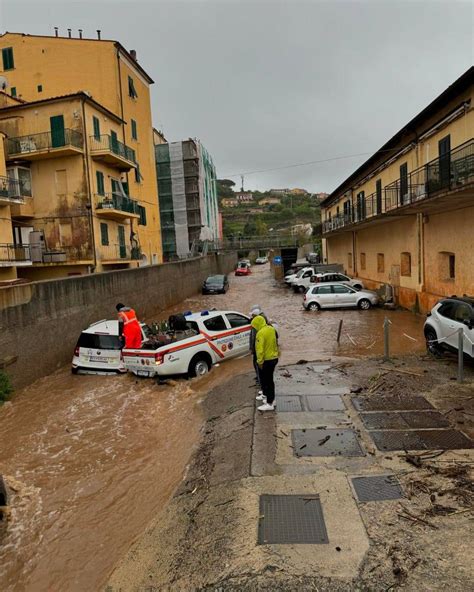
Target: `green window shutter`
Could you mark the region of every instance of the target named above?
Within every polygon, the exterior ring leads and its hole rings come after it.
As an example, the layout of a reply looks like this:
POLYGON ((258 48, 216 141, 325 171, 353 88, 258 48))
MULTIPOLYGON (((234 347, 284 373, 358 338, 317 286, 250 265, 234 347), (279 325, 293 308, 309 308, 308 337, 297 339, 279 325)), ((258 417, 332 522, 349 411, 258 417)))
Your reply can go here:
POLYGON ((43 89, 42 85, 37 85, 37 89, 38 93, 40 93, 44 90, 43 89))
POLYGON ((128 76, 128 80, 129 96, 133 98, 137 98, 138 97, 134 84, 132 77, 128 76))
POLYGON ((12 97, 16 97, 17 95, 17 91, 16 87, 12 87, 11 90, 11 95, 12 97))
POLYGON ((100 122, 98 118, 94 116, 93 117, 93 123, 94 137, 96 140, 100 140, 100 122))
POLYGON ((101 243, 104 246, 108 246, 109 244, 108 231, 108 227, 107 223, 100 223, 101 243))
POLYGON ((138 139, 137 132, 137 124, 135 120, 133 119, 131 119, 131 131, 132 139, 136 140, 138 139))
POLYGON ((140 171, 140 167, 138 163, 137 162, 135 169, 135 179, 136 183, 141 183, 141 182, 143 178, 140 171))
POLYGON ((10 48, 3 48, 2 51, 3 66, 3 70, 9 70, 14 69, 14 67, 13 48, 9 47, 10 48))
POLYGON ((100 195, 104 195, 105 193, 104 174, 100 171, 96 171, 97 189, 97 193, 100 195))
POLYGON ((145 226, 147 225, 146 212, 146 208, 142 206, 138 206, 138 209, 140 217, 139 221, 139 225, 143 225, 145 226))

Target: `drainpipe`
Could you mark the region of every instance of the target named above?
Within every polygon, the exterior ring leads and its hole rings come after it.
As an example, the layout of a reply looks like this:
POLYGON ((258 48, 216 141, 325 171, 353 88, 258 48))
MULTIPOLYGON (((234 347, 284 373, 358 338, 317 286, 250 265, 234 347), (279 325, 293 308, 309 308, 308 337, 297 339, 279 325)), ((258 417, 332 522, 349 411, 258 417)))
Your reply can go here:
POLYGON ((83 97, 81 100, 82 115, 84 138, 84 159, 86 171, 86 176, 87 188, 89 199, 89 221, 92 240, 92 244, 94 259, 94 268, 97 269, 97 259, 95 237, 93 218, 93 209, 92 186, 90 177, 89 154, 85 109, 85 100, 83 97))

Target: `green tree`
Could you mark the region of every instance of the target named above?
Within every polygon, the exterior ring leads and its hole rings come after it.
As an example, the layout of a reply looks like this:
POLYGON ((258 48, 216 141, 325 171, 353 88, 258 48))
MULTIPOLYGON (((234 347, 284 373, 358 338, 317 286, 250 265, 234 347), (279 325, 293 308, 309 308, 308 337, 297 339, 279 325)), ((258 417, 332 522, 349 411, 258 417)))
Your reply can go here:
POLYGON ((13 389, 8 376, 4 372, 0 371, 0 404, 9 399, 10 396, 13 391, 13 389))

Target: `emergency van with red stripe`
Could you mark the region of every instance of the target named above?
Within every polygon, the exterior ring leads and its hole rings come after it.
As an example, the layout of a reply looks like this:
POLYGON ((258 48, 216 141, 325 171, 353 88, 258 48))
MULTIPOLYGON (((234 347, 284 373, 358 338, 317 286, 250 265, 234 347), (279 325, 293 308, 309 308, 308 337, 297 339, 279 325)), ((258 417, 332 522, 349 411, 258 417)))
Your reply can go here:
POLYGON ((141 349, 126 349, 122 351, 125 368, 138 376, 150 377, 183 374, 194 376, 206 374, 214 364, 245 354, 249 351, 250 319, 241 313, 233 311, 204 311, 197 313, 185 313, 186 324, 192 335, 159 347, 151 348, 147 347, 147 343, 143 344, 141 349))

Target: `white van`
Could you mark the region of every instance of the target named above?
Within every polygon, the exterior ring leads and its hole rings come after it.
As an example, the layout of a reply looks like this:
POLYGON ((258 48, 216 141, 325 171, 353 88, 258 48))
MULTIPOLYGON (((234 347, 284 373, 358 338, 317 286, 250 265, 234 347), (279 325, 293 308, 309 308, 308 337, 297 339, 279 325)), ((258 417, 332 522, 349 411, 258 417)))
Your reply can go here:
MULTIPOLYGON (((72 361, 72 373, 102 373, 106 372, 117 373, 123 373, 127 371, 123 362, 122 349, 122 343, 120 337, 120 328, 118 320, 102 320, 92 324, 81 333, 74 351, 74 355, 72 361)), ((143 340, 145 340, 147 335, 148 327, 142 324, 142 330, 143 340)))

